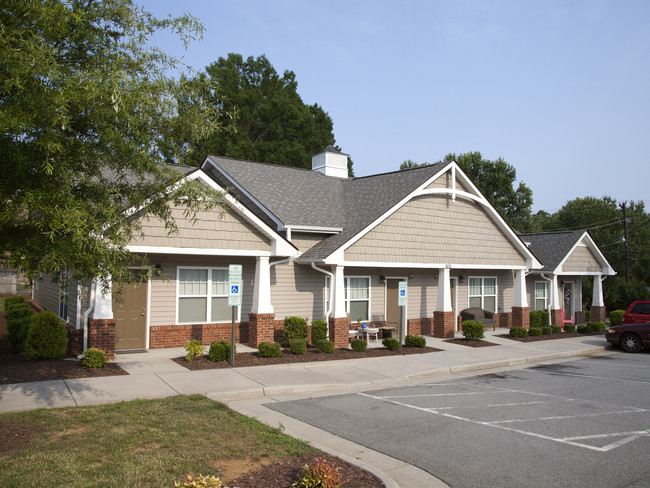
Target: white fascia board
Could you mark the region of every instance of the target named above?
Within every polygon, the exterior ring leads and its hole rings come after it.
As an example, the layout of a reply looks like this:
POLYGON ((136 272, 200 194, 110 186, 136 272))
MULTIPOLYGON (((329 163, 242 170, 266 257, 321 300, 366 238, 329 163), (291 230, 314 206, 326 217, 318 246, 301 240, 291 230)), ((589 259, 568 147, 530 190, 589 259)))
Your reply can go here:
POLYGON ((133 253, 150 254, 163 254, 186 255, 209 256, 234 256, 251 257, 266 256, 271 257, 272 253, 270 251, 252 250, 230 249, 200 248, 187 248, 175 247, 153 246, 132 246, 130 245, 125 248, 133 253))
POLYGON ((376 262, 354 261, 344 261, 336 262, 325 260, 325 264, 337 265, 347 267, 363 267, 386 268, 428 269, 441 269, 446 268, 451 269, 474 270, 528 270, 527 266, 522 265, 520 266, 507 264, 501 265, 488 265, 466 264, 430 263, 394 262, 376 262))
POLYGON ((243 187, 225 171, 220 168, 217 163, 216 163, 208 156, 201 167, 202 170, 206 164, 210 164, 229 180, 237 189, 243 193, 261 209, 277 226, 278 231, 284 230, 284 223, 274 214, 260 202, 243 187))
POLYGON ((312 226, 302 225, 292 225, 288 224, 284 226, 284 229, 290 231, 310 233, 331 234, 337 234, 342 232, 343 228, 337 227, 312 226))
MULTIPOLYGON (((510 237, 510 242, 518 248, 525 256, 528 269, 542 269, 543 265, 535 257, 523 242, 503 219, 461 169, 455 161, 451 162, 424 182, 421 185, 348 241, 336 251, 326 258, 324 262, 331 263, 343 261, 343 253, 350 247, 412 199, 419 196, 430 194, 449 194, 456 197, 461 196, 473 200, 480 204, 491 213, 498 227, 510 237), (455 182, 450 189, 426 189, 431 183, 439 178, 452 168, 454 179, 459 176, 476 194, 455 189, 455 182)), ((520 269, 517 267, 510 267, 507 269, 520 269)))
POLYGON ((617 275, 616 271, 613 269, 604 256, 589 234, 585 231, 572 247, 559 264, 556 270, 562 269, 566 261, 575 250, 575 249, 581 245, 586 245, 587 248, 596 254, 597 259, 600 263, 602 272, 598 273, 592 272, 582 272, 578 273, 572 272, 558 272, 557 275, 569 274, 588 275, 592 274, 611 275, 617 275))
POLYGON ((199 178, 216 191, 222 192, 229 205, 241 214, 272 240, 272 246, 273 256, 281 255, 294 257, 298 256, 299 252, 292 244, 288 242, 274 230, 270 227, 234 197, 228 193, 202 170, 190 174, 187 178, 195 179, 199 178))

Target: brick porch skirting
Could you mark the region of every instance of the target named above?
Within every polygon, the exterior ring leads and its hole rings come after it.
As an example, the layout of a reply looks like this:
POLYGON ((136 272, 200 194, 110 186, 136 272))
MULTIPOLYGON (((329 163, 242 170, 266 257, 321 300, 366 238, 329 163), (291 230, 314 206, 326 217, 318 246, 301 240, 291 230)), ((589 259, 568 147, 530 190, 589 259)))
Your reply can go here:
MULTIPOLYGON (((177 347, 181 347, 190 340, 199 340, 202 344, 206 345, 214 341, 231 341, 231 323, 218 323, 216 324, 192 324, 180 325, 154 326, 150 327, 150 349, 177 347)), ((247 322, 237 322, 235 325, 235 342, 247 342, 249 325, 247 322)))

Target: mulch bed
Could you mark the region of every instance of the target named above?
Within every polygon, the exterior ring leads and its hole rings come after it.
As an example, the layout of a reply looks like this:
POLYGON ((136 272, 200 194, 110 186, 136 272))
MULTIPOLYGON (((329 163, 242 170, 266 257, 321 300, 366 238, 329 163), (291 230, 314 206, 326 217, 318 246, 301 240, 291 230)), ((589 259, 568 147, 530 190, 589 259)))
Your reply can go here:
POLYGON ((328 464, 332 463, 339 467, 339 471, 345 487, 356 488, 382 488, 384 485, 370 473, 360 468, 328 454, 321 453, 301 456, 263 467, 234 479, 223 479, 228 486, 235 486, 239 488, 290 488, 292 484, 300 479, 305 465, 313 463, 316 458, 324 459, 328 464))
POLYGON ((499 346, 497 344, 482 340, 473 339, 459 338, 454 339, 448 339, 443 342, 448 342, 452 343, 466 346, 471 347, 480 347, 495 346, 499 346))
MULTIPOLYGON (((269 358, 259 357, 258 352, 236 353, 235 360, 235 367, 244 367, 285 364, 354 359, 393 356, 399 356, 399 351, 392 351, 385 348, 371 348, 363 352, 358 352, 348 349, 335 349, 334 353, 330 354, 323 353, 316 348, 309 347, 304 355, 292 354, 288 348, 284 348, 282 357, 269 358)), ((213 362, 206 355, 189 362, 184 357, 172 359, 177 363, 191 370, 197 370, 231 368, 230 363, 226 361, 213 362)), ((421 348, 415 347, 403 347, 403 355, 439 352, 440 349, 428 347, 421 348)))
POLYGON ((564 332, 560 334, 556 334, 536 336, 529 336, 522 338, 513 337, 508 334, 499 334, 498 337, 505 338, 520 342, 533 342, 550 340, 589 336, 598 335, 603 335, 606 333, 603 331, 601 332, 577 333, 568 333, 564 332))

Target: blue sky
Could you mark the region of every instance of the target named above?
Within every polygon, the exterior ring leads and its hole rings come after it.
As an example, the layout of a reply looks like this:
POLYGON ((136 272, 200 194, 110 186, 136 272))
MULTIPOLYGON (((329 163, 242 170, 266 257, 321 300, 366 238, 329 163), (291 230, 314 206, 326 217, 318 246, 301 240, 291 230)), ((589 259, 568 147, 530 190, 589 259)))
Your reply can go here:
POLYGON ((254 57, 264 53, 279 73, 289 69, 297 75, 298 91, 305 103, 319 103, 333 120, 336 143, 353 158, 356 176, 397 170, 403 160, 435 162, 447 154, 480 151, 488 160, 502 157, 516 168, 518 178, 533 189, 534 210, 556 211, 572 198, 611 196, 619 201, 644 200, 649 208, 650 140, 650 2, 646 0, 480 1, 339 1, 275 0, 271 1, 135 0, 157 16, 193 14, 207 27, 203 38, 183 51, 181 43, 167 36, 157 36, 156 44, 198 70, 231 52, 254 57))

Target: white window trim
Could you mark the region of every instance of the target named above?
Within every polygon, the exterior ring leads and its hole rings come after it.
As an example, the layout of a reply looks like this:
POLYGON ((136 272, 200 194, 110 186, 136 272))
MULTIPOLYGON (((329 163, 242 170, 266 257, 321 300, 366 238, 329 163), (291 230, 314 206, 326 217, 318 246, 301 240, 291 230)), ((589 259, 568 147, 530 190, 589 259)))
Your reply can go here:
POLYGON ((67 323, 69 316, 70 283, 69 275, 69 271, 67 269, 63 272, 59 274, 59 298, 58 315, 60 319, 67 323))
MULTIPOLYGON (((211 298, 218 297, 228 297, 228 295, 217 295, 213 296, 211 293, 212 287, 212 272, 215 270, 224 270, 228 273, 229 271, 229 267, 219 266, 205 267, 207 266, 177 266, 176 285, 176 325, 200 324, 225 323, 230 323, 232 320, 227 320, 215 321, 211 320, 211 298), (189 269, 207 270, 208 274, 207 289, 207 295, 183 295, 182 298, 206 298, 206 321, 198 322, 180 322, 179 318, 180 308, 180 301, 181 297, 180 292, 180 271, 189 269)), ((237 322, 241 322, 241 307, 237 307, 237 322)), ((227 275, 229 280, 229 273, 227 275)))
MULTIPOLYGON (((370 322, 371 314, 371 295, 372 283, 371 276, 367 275, 352 275, 344 277, 345 287, 345 305, 346 313, 350 313, 350 301, 368 301, 368 316, 366 320, 370 322), (368 280, 368 299, 360 299, 350 300, 351 293, 350 284, 350 279, 355 279, 357 278, 364 279, 368 280)), ((351 323, 355 323, 358 317, 354 317, 350 316, 351 323)))
POLYGON ((535 281, 533 291, 533 302, 535 305, 535 310, 544 310, 544 311, 548 310, 549 302, 549 286, 547 281, 535 281), (537 308, 537 300, 542 298, 538 298, 536 294, 537 284, 543 284, 544 286, 545 294, 543 298, 544 299, 544 307, 541 309, 537 308))
POLYGON ((471 279, 481 279, 481 307, 479 308, 485 309, 484 304, 484 300, 486 296, 495 296, 495 309, 494 313, 498 313, 499 309, 498 296, 498 278, 495 276, 469 276, 467 281, 468 285, 468 303, 468 309, 470 306, 471 297, 472 298, 478 297, 478 295, 471 295, 471 279), (485 289, 484 282, 485 279, 495 279, 495 295, 486 295, 484 292, 485 289))

